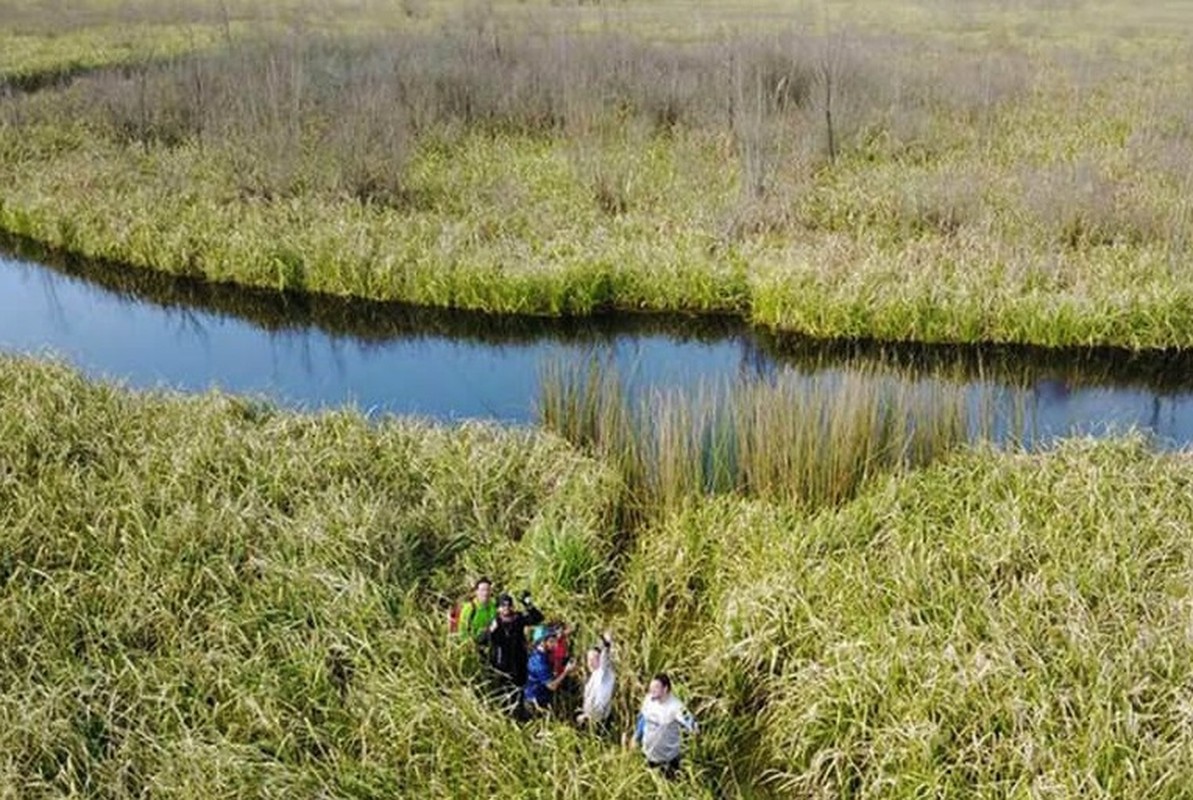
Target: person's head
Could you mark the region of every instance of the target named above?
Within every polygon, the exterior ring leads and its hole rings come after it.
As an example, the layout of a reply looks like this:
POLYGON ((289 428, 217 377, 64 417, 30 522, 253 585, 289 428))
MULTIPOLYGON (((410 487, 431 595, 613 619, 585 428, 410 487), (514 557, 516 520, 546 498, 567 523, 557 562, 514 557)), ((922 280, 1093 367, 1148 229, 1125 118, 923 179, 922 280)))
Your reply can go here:
POLYGON ((587 666, 590 671, 595 671, 600 668, 601 650, 597 647, 591 647, 586 654, 586 662, 587 666))
POLYGON ((650 681, 648 692, 648 696, 652 699, 658 701, 664 700, 670 695, 671 689, 671 681, 669 677, 666 673, 658 673, 650 681))
POLYGON ((492 594, 492 583, 488 577, 480 577, 475 584, 475 596, 478 603, 481 604, 488 602, 492 594))
POLYGON ((554 628, 546 625, 540 625, 535 628, 532 634, 532 641, 534 646, 545 651, 551 649, 557 641, 557 633, 554 628))
POLYGON ((516 614, 513 597, 508 594, 502 593, 498 599, 497 607, 498 617, 503 620, 508 620, 513 618, 516 614))

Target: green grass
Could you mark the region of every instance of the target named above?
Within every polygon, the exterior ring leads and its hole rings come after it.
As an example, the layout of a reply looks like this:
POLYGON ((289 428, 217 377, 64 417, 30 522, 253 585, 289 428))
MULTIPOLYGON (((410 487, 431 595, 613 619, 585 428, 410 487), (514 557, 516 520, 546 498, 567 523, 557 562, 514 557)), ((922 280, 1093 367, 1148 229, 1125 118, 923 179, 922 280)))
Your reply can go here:
MULTIPOLYGON (((1184 797, 1192 784, 1193 464, 1187 453, 1154 454, 1140 438, 1066 442, 1044 454, 957 447, 957 397, 854 397, 846 387, 821 385, 809 400, 783 384, 630 404, 610 376, 556 376, 542 403, 550 432, 284 412, 256 400, 129 393, 52 365, 0 358, 0 796, 689 797, 1184 797), (630 753, 551 721, 517 727, 474 690, 475 656, 444 643, 445 606, 482 572, 513 589, 531 586, 545 608, 592 631, 611 625, 620 644, 616 718, 626 728, 651 672, 666 668, 702 722, 680 781, 665 786, 630 753)), ((18 88, 0 99, 0 228, 75 254, 233 283, 505 312, 582 315, 608 308, 733 312, 774 328, 880 339, 1186 347, 1191 341, 1189 274, 1187 3, 823 3, 798 17, 810 30, 760 41, 750 34, 790 23, 790 9, 771 3, 497 4, 495 13, 450 3, 289 4, 263 19, 249 5, 85 3, 62 15, 46 4, 0 2, 0 74, 18 88), (834 155, 826 151, 823 105, 788 88, 839 66, 834 155), (411 43, 409 116, 371 114, 392 100, 393 42, 411 43), (621 64, 617 115, 586 67, 621 64), (268 82, 270 57, 293 80, 268 82)))
MULTIPOLYGON (((167 794, 198 797, 320 793, 394 796, 419 787, 439 796, 458 796, 469 786, 498 793, 506 769, 540 774, 573 745, 562 730, 557 748, 539 749, 466 687, 467 652, 444 646, 442 596, 455 597, 465 576, 487 573, 511 588, 532 587, 545 605, 577 619, 590 619, 610 572, 609 526, 618 486, 607 471, 546 436, 473 425, 447 430, 416 422, 371 424, 350 412, 302 418, 236 398, 135 397, 112 387, 92 386, 60 367, 4 359, 0 367, 0 477, 2 693, 0 700, 0 793, 11 796, 167 794), (462 769, 491 736, 502 740, 487 779, 462 769), (336 654, 345 654, 353 674, 350 694, 335 676, 336 654)), ((593 756, 591 769, 568 777, 575 797, 608 762, 591 742, 578 745, 593 756)))
POLYGON ((616 520, 626 496, 615 471, 547 434, 477 425, 447 428, 399 419, 371 424, 354 412, 301 415, 218 395, 137 394, 88 382, 61 366, 5 358, 0 370, 0 796, 459 796, 480 793, 519 797, 920 796, 1180 797, 1193 777, 1189 577, 1193 566, 1193 463, 1185 453, 1157 455, 1139 439, 1072 441, 1037 455, 970 448, 912 472, 878 476, 851 500, 830 509, 733 495, 699 496, 621 531, 616 520), (549 611, 581 623, 583 635, 609 624, 620 642, 617 717, 626 726, 650 672, 666 668, 703 723, 680 781, 665 786, 626 751, 552 721, 518 727, 473 690, 470 651, 445 644, 443 603, 483 570, 511 588, 529 584, 549 611))
POLYGON ((765 504, 722 501, 678 517, 643 535, 626 579, 629 601, 643 634, 640 654, 648 666, 668 665, 697 686, 705 707, 723 715, 703 747, 733 746, 753 782, 781 796, 919 797, 924 796, 1183 797, 1190 776, 1188 711, 1189 653, 1189 462, 1186 455, 1157 458, 1136 440, 1113 443, 1071 442, 1045 455, 1009 455, 980 450, 891 483, 838 511, 805 518, 765 504))

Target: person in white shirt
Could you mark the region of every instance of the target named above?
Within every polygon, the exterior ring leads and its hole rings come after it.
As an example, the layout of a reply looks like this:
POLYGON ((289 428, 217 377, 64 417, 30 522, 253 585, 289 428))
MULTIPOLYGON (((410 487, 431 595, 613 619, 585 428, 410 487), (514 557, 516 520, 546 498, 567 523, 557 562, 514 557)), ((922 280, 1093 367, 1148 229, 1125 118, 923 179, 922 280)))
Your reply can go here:
POLYGON ((671 682, 668 674, 660 673, 652 678, 638 717, 633 739, 641 748, 649 766, 660 769, 667 778, 674 778, 680 766, 681 731, 696 733, 696 724, 680 700, 671 693, 671 682))
POLYGON ((608 718, 611 711, 615 684, 615 676, 612 657, 612 638, 609 630, 602 633, 600 645, 592 648, 587 653, 587 663, 589 674, 584 687, 582 708, 577 717, 577 722, 594 730, 601 730, 608 718))

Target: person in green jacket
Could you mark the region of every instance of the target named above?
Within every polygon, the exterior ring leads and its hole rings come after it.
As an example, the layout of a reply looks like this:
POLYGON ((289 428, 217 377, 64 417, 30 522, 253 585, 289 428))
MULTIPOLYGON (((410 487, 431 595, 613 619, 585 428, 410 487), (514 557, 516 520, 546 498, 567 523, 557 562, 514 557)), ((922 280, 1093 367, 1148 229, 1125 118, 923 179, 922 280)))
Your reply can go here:
POLYGON ((497 614, 497 608, 496 603, 492 596, 492 583, 488 577, 481 577, 476 582, 474 589, 474 598, 461 606, 459 620, 458 631, 461 638, 479 641, 487 631, 497 614))

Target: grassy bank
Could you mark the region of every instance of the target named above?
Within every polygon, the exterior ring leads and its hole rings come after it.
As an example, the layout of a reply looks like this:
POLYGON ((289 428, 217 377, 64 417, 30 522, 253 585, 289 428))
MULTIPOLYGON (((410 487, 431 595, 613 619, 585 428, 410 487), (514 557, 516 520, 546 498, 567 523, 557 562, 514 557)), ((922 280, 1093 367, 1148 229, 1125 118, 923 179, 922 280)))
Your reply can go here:
POLYGON ((545 434, 480 426, 446 429, 406 420, 371 425, 351 412, 304 417, 221 396, 140 395, 88 382, 58 366, 4 358, 0 365, 0 782, 3 796, 409 796, 632 797, 653 796, 1182 796, 1193 777, 1189 687, 1193 684, 1189 580, 1193 562, 1193 464, 1186 454, 1156 455, 1137 440, 1071 443, 1035 456, 973 449, 913 472, 881 478, 832 510, 728 495, 699 498, 649 518, 624 542, 614 522, 624 489, 612 470, 545 434), (535 590, 544 606, 585 626, 611 625, 621 643, 618 718, 624 726, 651 670, 669 669, 703 725, 680 782, 664 786, 629 753, 555 723, 513 724, 470 687, 470 653, 444 644, 441 596, 455 594, 478 570, 535 590))
MULTIPOLYGON (((813 334, 893 340, 1180 347, 1193 343, 1193 281, 1187 269, 1190 242, 1188 77, 1183 71, 1192 16, 1173 6, 1132 8, 1130 28, 1113 2, 976 7, 912 0, 896 4, 830 3, 792 9, 759 1, 748 7, 670 4, 432 4, 407 10, 366 3, 352 9, 306 4, 258 21, 234 3, 229 14, 242 27, 203 46, 81 76, 68 86, 0 101, 0 228, 67 250, 143 267, 240 283, 500 312, 583 315, 608 308, 733 312, 763 325, 813 334)), ((218 33, 218 6, 193 3, 188 15, 218 33)), ((75 27, 83 34, 104 15, 95 11, 75 27)))

